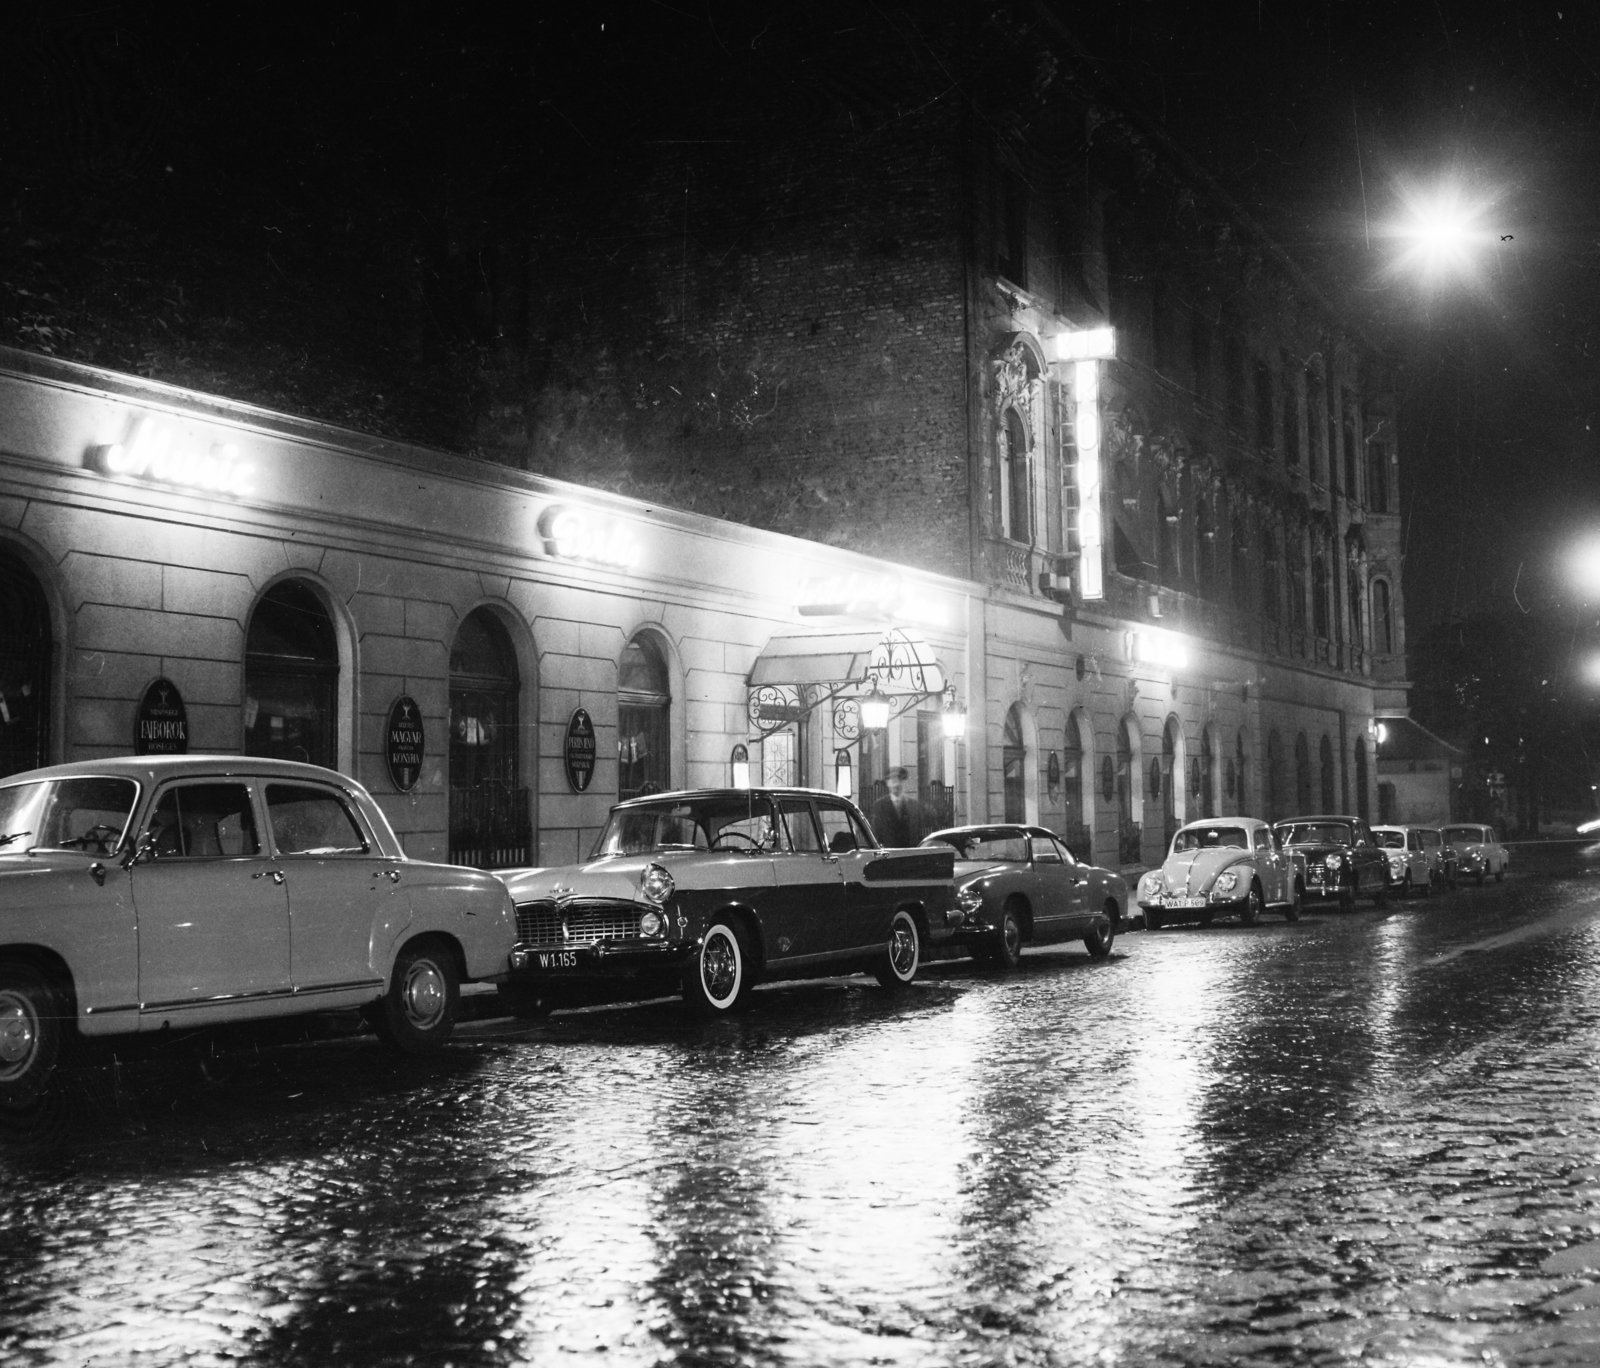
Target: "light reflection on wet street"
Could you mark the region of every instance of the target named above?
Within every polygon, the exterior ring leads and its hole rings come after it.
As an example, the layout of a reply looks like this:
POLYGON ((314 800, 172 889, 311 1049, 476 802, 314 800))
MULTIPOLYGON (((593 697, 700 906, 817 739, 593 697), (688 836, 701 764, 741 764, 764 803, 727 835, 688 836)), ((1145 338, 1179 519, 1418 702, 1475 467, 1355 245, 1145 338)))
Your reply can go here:
POLYGON ((191 1060, 149 1060, 81 1075, 58 1143, 0 1165, 0 1360, 16 1364, 398 1363, 1177 1364, 1589 1362, 1600 1356, 1600 883, 1579 857, 1491 886, 1372 911, 1125 935, 1108 963, 1071 951, 1031 954, 1009 979, 961 962, 936 965, 901 999, 858 979, 764 990, 748 1018, 698 1026, 668 1003, 561 1014, 540 1024, 477 1023, 436 1062, 401 1064, 364 1038, 233 1054, 202 1075, 191 1060))

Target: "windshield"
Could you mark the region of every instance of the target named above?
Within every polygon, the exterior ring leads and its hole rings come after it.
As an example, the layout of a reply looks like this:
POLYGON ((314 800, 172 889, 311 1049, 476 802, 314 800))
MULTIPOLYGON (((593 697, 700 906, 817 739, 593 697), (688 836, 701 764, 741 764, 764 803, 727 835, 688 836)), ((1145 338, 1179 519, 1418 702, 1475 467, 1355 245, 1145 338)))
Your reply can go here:
POLYGON ((923 845, 944 844, 955 849, 960 859, 971 861, 999 861, 1026 862, 1029 857, 1027 837, 1017 833, 988 832, 968 833, 953 832, 940 834, 924 840, 923 845))
POLYGON ((1281 844, 1293 846, 1325 844, 1335 844, 1348 845, 1352 843, 1349 824, 1336 822, 1315 822, 1311 823, 1286 823, 1276 829, 1281 844))
POLYGON ((1478 827, 1458 827, 1444 828, 1443 835, 1444 841, 1454 844, 1465 843, 1480 843, 1484 841, 1485 837, 1483 829, 1478 827))
POLYGON ((74 777, 25 783, 0 788, 0 854, 37 849, 66 849, 107 856, 119 847, 139 793, 137 782, 126 778, 74 777))
POLYGON ((1374 828, 1374 836, 1378 846, 1387 849, 1404 849, 1406 845, 1406 839, 1404 833, 1396 831, 1387 831, 1380 828, 1374 828))
POLYGON ((1244 829, 1228 826, 1208 826, 1188 829, 1179 832, 1174 839, 1173 854, 1199 849, 1223 847, 1249 849, 1249 839, 1244 829))
POLYGON ((776 846, 770 802, 764 798, 718 796, 699 800, 677 801, 613 811, 591 854, 592 859, 676 850, 772 850, 776 846))

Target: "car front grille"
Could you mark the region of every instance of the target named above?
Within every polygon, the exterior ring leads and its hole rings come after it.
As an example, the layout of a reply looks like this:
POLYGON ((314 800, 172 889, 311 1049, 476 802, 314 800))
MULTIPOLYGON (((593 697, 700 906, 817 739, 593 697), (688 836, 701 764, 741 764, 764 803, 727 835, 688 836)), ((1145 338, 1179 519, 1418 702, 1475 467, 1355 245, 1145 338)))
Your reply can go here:
POLYGON ((546 900, 516 905, 517 942, 527 945, 559 945, 590 944, 602 940, 630 940, 639 938, 639 910, 632 903, 598 899, 557 902, 546 900))

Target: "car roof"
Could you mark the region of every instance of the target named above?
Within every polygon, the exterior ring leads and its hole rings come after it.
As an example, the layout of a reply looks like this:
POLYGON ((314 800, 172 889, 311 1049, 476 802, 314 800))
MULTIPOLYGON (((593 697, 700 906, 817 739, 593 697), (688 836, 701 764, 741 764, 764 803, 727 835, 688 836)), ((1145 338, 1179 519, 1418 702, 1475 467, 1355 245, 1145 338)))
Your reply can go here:
POLYGON ((337 771, 302 762, 224 753, 156 756, 113 756, 65 763, 12 774, 0 779, 0 785, 70 776, 125 777, 148 782, 158 782, 176 777, 244 774, 320 781, 346 786, 359 783, 337 771))

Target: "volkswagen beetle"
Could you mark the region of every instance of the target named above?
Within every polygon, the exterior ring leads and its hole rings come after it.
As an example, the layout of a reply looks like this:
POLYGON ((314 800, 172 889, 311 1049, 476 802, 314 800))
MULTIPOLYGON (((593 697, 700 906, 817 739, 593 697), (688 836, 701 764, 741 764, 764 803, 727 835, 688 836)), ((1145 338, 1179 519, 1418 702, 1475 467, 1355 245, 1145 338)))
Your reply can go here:
POLYGON ((1236 913, 1244 925, 1253 925, 1266 910, 1281 911, 1288 921, 1297 921, 1304 888, 1305 865, 1294 853, 1279 850, 1268 822, 1242 816, 1208 819, 1183 826, 1174 836, 1164 865, 1141 876, 1136 895, 1148 928, 1157 929, 1176 916, 1194 917, 1208 925, 1218 913, 1236 913))

